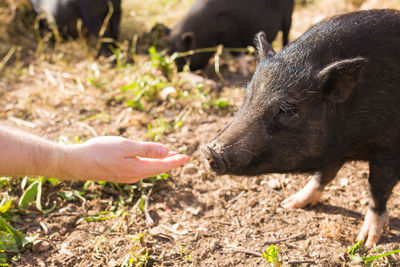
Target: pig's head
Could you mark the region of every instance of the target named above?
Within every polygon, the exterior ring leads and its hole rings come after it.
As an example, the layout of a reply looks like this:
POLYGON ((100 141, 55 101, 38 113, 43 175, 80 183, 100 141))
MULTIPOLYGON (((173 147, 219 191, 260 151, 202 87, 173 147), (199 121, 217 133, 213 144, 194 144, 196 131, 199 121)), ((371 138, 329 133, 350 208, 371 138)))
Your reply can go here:
MULTIPOLYGON (((200 27, 193 27, 198 24, 192 21, 197 18, 186 18, 186 19, 177 24, 171 31, 167 37, 165 43, 166 47, 170 54, 177 52, 186 52, 188 51, 212 46, 213 44, 209 43, 210 40, 206 33, 204 37, 203 29, 200 27)), ((209 51, 204 53, 195 53, 191 55, 184 57, 180 57, 175 60, 177 67, 180 72, 186 64, 189 63, 190 69, 193 71, 200 69, 207 65, 209 58, 213 55, 209 51)))
POLYGON ((351 103, 354 99, 359 74, 367 60, 360 57, 349 59, 335 59, 317 60, 309 49, 302 52, 297 50, 304 48, 301 44, 293 43, 276 54, 266 41, 263 33, 259 33, 256 38, 259 58, 256 70, 251 82, 247 85, 245 98, 242 105, 231 122, 226 125, 202 150, 206 163, 211 169, 220 174, 226 173, 244 175, 254 175, 275 172, 304 172, 315 171, 334 160, 335 154, 345 147, 338 148, 334 144, 341 141, 342 117, 339 113, 343 110, 351 109, 351 103))

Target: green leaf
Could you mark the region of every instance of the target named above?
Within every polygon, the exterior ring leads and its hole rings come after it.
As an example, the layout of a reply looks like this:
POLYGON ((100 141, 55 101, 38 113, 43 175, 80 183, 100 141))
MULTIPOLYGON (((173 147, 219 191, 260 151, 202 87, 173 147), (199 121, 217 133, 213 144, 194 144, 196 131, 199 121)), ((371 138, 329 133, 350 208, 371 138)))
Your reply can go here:
POLYGON ((0 177, 0 188, 6 187, 10 186, 10 182, 11 178, 9 177, 0 177))
POLYGON ((0 266, 9 266, 9 264, 7 264, 8 258, 5 252, 0 250, 0 266))
POLYGON ((218 107, 221 109, 222 109, 228 106, 228 102, 226 100, 222 99, 218 99, 217 102, 218 107))
POLYGON ((0 231, 0 250, 8 252, 18 252, 19 249, 18 248, 17 241, 14 235, 4 231, 0 231))
POLYGON ((83 199, 82 196, 83 194, 84 196, 84 192, 81 192, 77 190, 73 190, 71 191, 64 191, 57 193, 57 195, 64 199, 68 201, 73 201, 79 199, 85 201, 84 197, 83 199))
POLYGON ((120 214, 109 211, 102 211, 102 212, 91 215, 84 217, 84 220, 90 222, 95 222, 108 220, 116 217, 120 215, 120 214))
POLYGON ((120 88, 122 89, 119 89, 123 92, 124 92, 134 89, 138 88, 138 83, 139 82, 135 81, 131 83, 120 88))
POLYGON ((36 181, 29 185, 29 186, 25 191, 21 197, 19 202, 18 206, 24 209, 27 209, 32 203, 35 199, 36 195, 37 195, 38 191, 39 180, 36 180, 36 181))
POLYGON ((28 178, 26 175, 22 180, 20 186, 21 184, 21 189, 24 190, 28 182, 28 178))
POLYGON ((154 63, 155 63, 160 60, 160 57, 156 50, 155 46, 151 46, 149 49, 149 53, 151 57, 151 61, 154 63))
POLYGON ((13 201, 9 200, 7 200, 4 198, 5 199, 2 199, 6 201, 2 201, 0 208, 0 213, 6 213, 11 208, 13 201))
POLYGON ((23 248, 28 242, 25 237, 22 233, 18 231, 10 225, 7 222, 1 215, 0 218, 0 236, 2 239, 0 243, 0 250, 9 251, 14 251, 15 247, 13 246, 15 245, 17 249, 23 248), (7 243, 9 242, 14 242, 14 243, 14 244, 7 243))
POLYGON ((44 210, 42 207, 41 203, 41 199, 43 183, 45 180, 45 178, 44 177, 40 177, 37 190, 36 201, 36 208, 40 211, 45 214, 52 212, 56 207, 57 204, 56 201, 53 201, 53 205, 50 209, 44 210))
POLYGON ((169 174, 167 173, 161 173, 163 174, 159 174, 142 180, 142 183, 148 183, 152 184, 151 186, 158 181, 164 180, 169 178, 169 174))
POLYGON ((178 121, 178 123, 177 121, 174 127, 174 129, 180 129, 178 128, 182 127, 183 123, 182 121, 178 121))
POLYGON ((83 191, 86 191, 88 187, 94 184, 94 181, 87 180, 89 181, 86 181, 82 188, 83 191))
POLYGON ((347 253, 350 255, 354 255, 355 253, 364 242, 364 240, 361 240, 359 241, 352 247, 347 250, 347 253))
POLYGON ((279 251, 279 247, 272 245, 267 249, 266 248, 262 255, 266 261, 271 263, 275 265, 273 266, 280 267, 281 265, 281 264, 279 260, 279 254, 278 256, 279 251))
POLYGON ((50 177, 50 178, 45 179, 54 186, 58 184, 59 183, 59 179, 57 178, 50 177))
POLYGON ((362 262, 371 262, 377 259, 385 257, 393 254, 398 253, 400 252, 400 247, 399 249, 389 252, 374 256, 367 257, 363 257, 353 256, 354 258, 355 259, 362 262))

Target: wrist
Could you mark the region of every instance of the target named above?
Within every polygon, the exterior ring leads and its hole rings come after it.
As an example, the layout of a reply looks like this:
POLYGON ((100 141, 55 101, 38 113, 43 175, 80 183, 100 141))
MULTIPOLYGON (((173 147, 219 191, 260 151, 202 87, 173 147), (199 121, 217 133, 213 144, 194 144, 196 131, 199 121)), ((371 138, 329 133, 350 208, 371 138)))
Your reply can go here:
POLYGON ((75 158, 74 154, 76 154, 75 151, 78 145, 71 145, 57 144, 56 150, 54 148, 53 159, 53 163, 54 169, 52 170, 54 174, 52 175, 60 179, 64 179, 69 180, 76 179, 78 178, 76 174, 78 169, 77 162, 75 162, 75 158))

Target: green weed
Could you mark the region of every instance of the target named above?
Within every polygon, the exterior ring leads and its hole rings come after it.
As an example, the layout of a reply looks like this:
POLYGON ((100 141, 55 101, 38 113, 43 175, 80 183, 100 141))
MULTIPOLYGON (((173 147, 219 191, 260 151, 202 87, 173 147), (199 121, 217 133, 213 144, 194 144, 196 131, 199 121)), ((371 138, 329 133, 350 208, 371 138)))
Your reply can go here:
POLYGON ((169 175, 168 173, 164 173, 148 178, 147 178, 138 183, 137 184, 138 191, 140 192, 140 196, 137 200, 134 206, 143 212, 144 212, 145 208, 145 204, 149 190, 154 187, 155 183, 166 179, 170 176, 169 175))
POLYGON ((150 262, 150 260, 155 259, 149 255, 149 252, 144 245, 144 238, 145 234, 141 233, 139 233, 132 237, 134 244, 129 253, 125 256, 121 265, 119 266, 124 267, 138 266, 142 267, 149 266, 150 262))
POLYGON ((158 99, 159 93, 162 89, 166 87, 167 83, 164 77, 160 76, 156 76, 155 74, 146 74, 129 84, 122 87, 120 92, 126 93, 126 99, 125 106, 134 108, 137 110, 144 111, 146 108, 146 103, 152 102, 158 99))
POLYGON ((191 250, 189 254, 186 248, 185 250, 181 244, 179 246, 179 251, 182 257, 188 262, 190 262, 193 254, 193 250, 192 252, 191 250))
MULTIPOLYGON (((41 176, 38 178, 33 182, 29 185, 20 198, 18 205, 20 207, 24 209, 25 209, 29 208, 31 204, 35 201, 36 201, 36 209, 40 211, 45 214, 49 213, 55 209, 57 204, 54 200, 51 208, 47 209, 43 209, 42 206, 42 197, 43 185, 48 179, 42 176, 41 176)), ((58 179, 54 178, 52 178, 48 181, 52 181, 50 183, 54 185, 58 183, 58 179)), ((24 179, 28 180, 30 178, 26 177, 24 179)))
POLYGON ((93 63, 90 64, 88 68, 89 74, 87 78, 86 77, 86 82, 88 85, 92 85, 99 88, 100 86, 100 81, 101 73, 99 69, 98 64, 93 62, 93 63))
POLYGON ((122 216, 124 214, 124 210, 120 209, 115 212, 113 211, 104 211, 91 215, 84 217, 84 221, 91 222, 96 222, 103 221, 115 218, 116 217, 122 216))
POLYGON ((347 252, 350 256, 353 261, 361 262, 365 264, 367 266, 372 266, 373 262, 381 258, 383 258, 400 252, 400 248, 389 252, 383 253, 382 254, 380 248, 374 247, 374 248, 376 252, 381 253, 381 254, 373 256, 363 257, 356 255, 355 254, 364 242, 362 239, 361 241, 359 241, 353 246, 347 250, 347 252))
POLYGON ((169 56, 164 53, 159 53, 157 52, 155 47, 153 45, 149 50, 150 57, 153 68, 157 68, 162 70, 165 75, 169 78, 174 72, 175 74, 177 70, 174 61, 178 55, 178 53, 174 53, 173 55, 169 56))
POLYGON ((212 98, 212 96, 209 100, 202 105, 206 108, 210 108, 218 110, 228 110, 231 105, 225 98, 212 98))
POLYGON ((158 118, 158 119, 150 124, 148 124, 148 138, 154 141, 158 141, 162 135, 163 135, 179 128, 183 125, 183 121, 179 120, 179 118, 175 118, 171 120, 166 120, 163 118, 158 118))
POLYGON ((36 237, 26 237, 20 232, 10 225, 9 222, 13 222, 19 220, 18 212, 15 208, 15 202, 7 197, 3 197, 0 203, 0 266, 8 266, 8 263, 10 260, 8 256, 9 253, 19 253, 20 250, 25 248, 29 244, 33 242, 36 237))
POLYGON ((271 267, 280 267, 281 265, 281 263, 279 259, 279 247, 272 245, 268 248, 264 250, 266 251, 262 253, 262 256, 268 264, 269 262, 271 267))

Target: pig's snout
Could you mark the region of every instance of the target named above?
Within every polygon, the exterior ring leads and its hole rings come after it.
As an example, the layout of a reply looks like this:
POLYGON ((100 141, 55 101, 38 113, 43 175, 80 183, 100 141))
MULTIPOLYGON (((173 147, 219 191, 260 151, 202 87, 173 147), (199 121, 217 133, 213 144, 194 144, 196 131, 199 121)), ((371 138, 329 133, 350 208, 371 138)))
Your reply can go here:
POLYGON ((202 146, 201 150, 203 155, 204 163, 207 169, 210 169, 215 172, 219 174, 223 174, 227 169, 230 165, 229 160, 221 154, 216 151, 215 145, 205 145, 207 146, 202 146))

